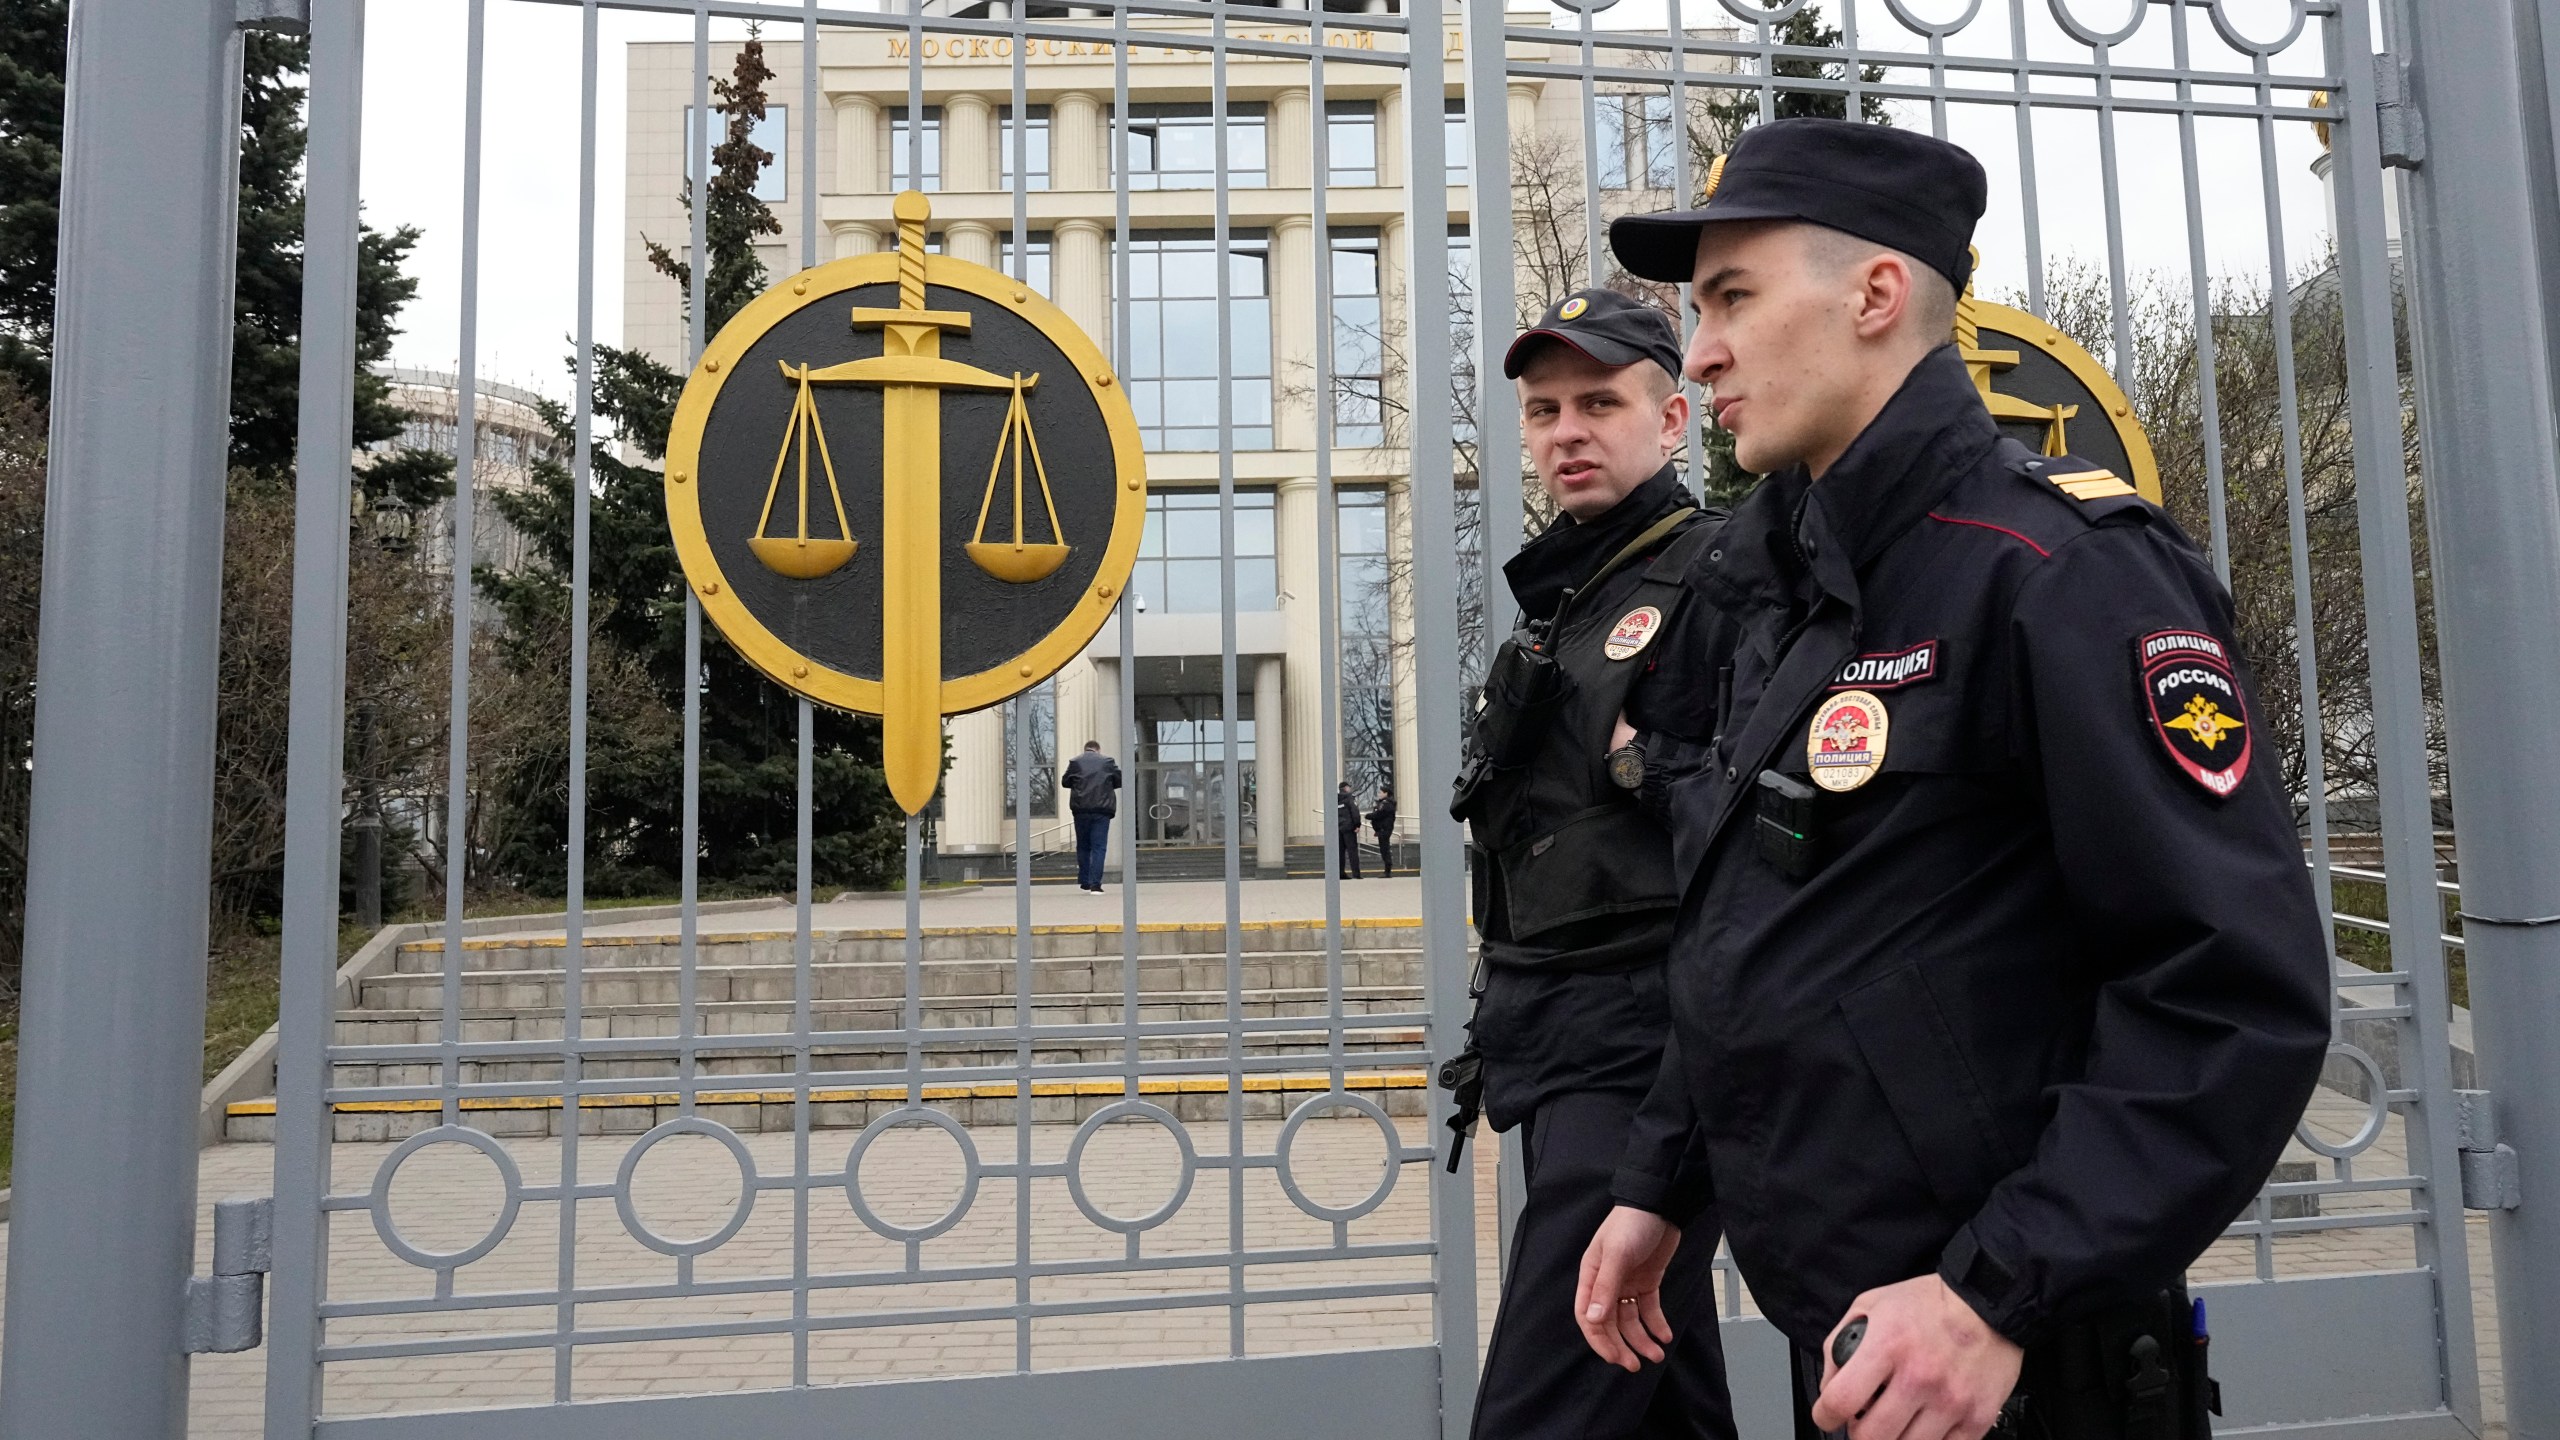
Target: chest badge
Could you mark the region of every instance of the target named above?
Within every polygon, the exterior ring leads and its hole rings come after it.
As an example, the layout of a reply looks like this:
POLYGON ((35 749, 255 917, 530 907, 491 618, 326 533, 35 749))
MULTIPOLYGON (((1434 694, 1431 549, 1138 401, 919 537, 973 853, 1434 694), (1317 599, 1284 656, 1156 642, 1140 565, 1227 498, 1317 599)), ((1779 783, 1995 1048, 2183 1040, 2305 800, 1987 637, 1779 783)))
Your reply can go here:
POLYGON ((1867 690, 1854 690, 1825 696, 1815 712, 1807 738, 1807 761, 1814 784, 1831 792, 1847 792, 1866 784, 1882 767, 1888 748, 1890 721, 1883 702, 1867 690))
POLYGON ((2209 635, 2185 631, 2164 631, 2145 636, 2137 643, 2146 704, 2155 731, 2180 771, 2215 796, 2227 796, 2239 787, 2249 768, 2253 747, 2241 689, 2223 644, 2209 635))
POLYGON ((1605 641, 1603 648, 1606 658, 1611 661, 1623 661, 1641 652, 1650 644, 1661 625, 1662 613, 1657 607, 1648 605, 1630 611, 1618 621, 1605 641))

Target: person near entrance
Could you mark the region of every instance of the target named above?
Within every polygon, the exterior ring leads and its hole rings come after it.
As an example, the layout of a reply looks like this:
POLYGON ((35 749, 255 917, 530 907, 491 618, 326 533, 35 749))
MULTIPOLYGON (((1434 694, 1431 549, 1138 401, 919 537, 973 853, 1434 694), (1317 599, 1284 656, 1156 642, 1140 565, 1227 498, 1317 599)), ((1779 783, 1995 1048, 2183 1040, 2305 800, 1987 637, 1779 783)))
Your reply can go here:
POLYGON ((1383 875, 1387 878, 1393 878, 1393 844, 1396 821, 1396 808, 1391 786, 1381 785, 1377 800, 1364 815, 1378 848, 1383 875))
POLYGON ((2164 512, 2104 468, 2004 438, 1949 337, 1987 184, 1973 156, 1919 131, 1801 118, 1746 131, 1698 209, 1616 220, 1613 249, 1634 275, 1688 285, 1698 321, 1685 372, 1708 389, 1743 470, 1764 475, 1687 580, 1704 599, 1658 647, 1665 681, 1634 694, 1617 735, 1630 779, 1669 815, 1684 885, 1668 971, 1673 1038, 1613 1186, 1618 1204, 1591 1239, 1574 1311, 1595 1353, 1635 1371, 1685 1335, 1655 1299, 1714 1213, 1756 1302, 1796 1348, 1800 1435, 1971 1440, 1990 1431, 2063 1440, 2202 1439, 2215 1401, 2182 1272, 2255 1196, 2304 1111, 2331 1039, 2329 963, 2275 744, 2236 638, 2233 601, 2195 545, 2164 512))
POLYGON ((1362 817, 1351 783, 1347 780, 1339 783, 1337 791, 1337 851, 1340 875, 1352 879, 1363 878, 1359 840, 1362 817))
POLYGON ((1088 740, 1081 754, 1071 760, 1062 772, 1059 782, 1069 797, 1077 851, 1079 889, 1089 892, 1101 893, 1109 830, 1116 811, 1117 793, 1122 785, 1122 775, 1115 759, 1103 753, 1098 741, 1088 740))
POLYGON ((1678 333, 1661 309, 1601 288, 1567 296, 1512 344, 1503 369, 1516 382, 1527 449, 1557 516, 1503 570, 1523 623, 1493 661, 1451 808, 1469 827, 1482 965, 1469 1049, 1459 1060, 1459 1146, 1479 1102, 1497 1132, 1520 1127, 1527 1199, 1516 1221, 1472 1428, 1476 1440, 1727 1440, 1734 1435, 1716 1313, 1712 1221, 1691 1220, 1696 1243, 1654 1279, 1658 1304, 1680 1324, 1667 1366, 1630 1374, 1610 1367, 1579 1340, 1570 1309, 1584 1245, 1610 1206, 1609 1184, 1668 1034, 1662 969, 1678 894, 1668 831, 1608 776, 1600 758, 1629 693, 1652 683, 1654 638, 1692 599, 1680 577, 1716 534, 1721 515, 1699 509, 1670 457, 1685 443, 1691 409, 1678 384, 1678 333))

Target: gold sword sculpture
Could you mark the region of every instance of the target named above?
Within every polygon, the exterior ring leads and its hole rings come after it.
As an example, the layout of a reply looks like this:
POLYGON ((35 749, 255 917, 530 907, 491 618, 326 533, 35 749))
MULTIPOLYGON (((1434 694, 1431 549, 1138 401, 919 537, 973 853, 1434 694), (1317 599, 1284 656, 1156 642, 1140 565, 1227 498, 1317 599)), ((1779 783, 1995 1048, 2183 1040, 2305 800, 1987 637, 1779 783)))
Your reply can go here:
POLYGON ((897 196, 892 213, 898 226, 899 302, 897 308, 854 307, 850 316, 855 329, 878 327, 884 331, 884 354, 805 372, 806 382, 875 385, 883 389, 882 623, 883 763, 892 795, 907 813, 919 813, 931 800, 941 771, 941 390, 1016 391, 1023 381, 940 357, 940 337, 945 330, 966 332, 972 323, 969 313, 926 309, 926 198, 912 190, 897 196))

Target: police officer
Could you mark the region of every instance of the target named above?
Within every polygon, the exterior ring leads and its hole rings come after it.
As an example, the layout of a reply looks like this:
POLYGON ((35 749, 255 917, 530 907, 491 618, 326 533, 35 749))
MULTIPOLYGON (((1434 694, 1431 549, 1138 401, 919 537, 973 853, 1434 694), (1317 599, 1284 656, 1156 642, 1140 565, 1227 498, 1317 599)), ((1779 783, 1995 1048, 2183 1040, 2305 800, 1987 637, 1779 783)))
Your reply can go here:
POLYGON ((2274 747, 2235 641, 2232 602, 2190 539, 2119 476, 2003 438, 1948 338, 1986 185, 1971 155, 1921 133, 1797 119, 1747 131, 1698 210, 1617 220, 1612 247, 1633 274, 1687 284, 1700 323, 1685 359, 1759 485, 1689 579, 1703 599, 1657 663, 1679 674, 1632 696, 1618 767, 1670 814, 1684 890, 1668 973, 1674 1037, 1613 1188, 1618 1204, 1592 1240, 1575 1312, 1596 1352, 1632 1368, 1681 1331, 1645 1298, 1698 1238, 1681 1233, 1711 1197, 1752 1295, 1798 1350, 1799 1433, 1845 1430, 1852 1440, 1968 1440, 1986 1433, 2163 1440, 2208 1434, 2204 1345, 2180 1277, 2264 1181, 2311 1093, 2330 1033, 2325 949, 2274 747))
POLYGON ((1609 1367, 1579 1340, 1569 1308, 1584 1243, 1609 1207, 1609 1184, 1667 1035, 1662 970, 1676 895, 1666 829, 1605 775, 1602 751, 1628 694, 1652 668, 1654 639, 1688 597, 1680 579, 1715 528, 1684 491, 1669 456, 1685 439, 1690 408, 1678 385, 1677 332, 1661 310, 1609 290, 1588 290, 1563 299, 1507 352, 1504 374, 1517 381, 1525 442, 1558 517, 1504 568, 1525 624, 1494 661, 1453 811, 1471 824, 1483 971, 1467 1066, 1480 1066, 1481 1100, 1497 1130, 1522 1127, 1526 1187, 1473 1424, 1478 1440, 1666 1440, 1733 1436, 1715 1315, 1711 1235, 1658 1278, 1661 1305, 1687 1322, 1667 1368, 1632 1375, 1609 1367))

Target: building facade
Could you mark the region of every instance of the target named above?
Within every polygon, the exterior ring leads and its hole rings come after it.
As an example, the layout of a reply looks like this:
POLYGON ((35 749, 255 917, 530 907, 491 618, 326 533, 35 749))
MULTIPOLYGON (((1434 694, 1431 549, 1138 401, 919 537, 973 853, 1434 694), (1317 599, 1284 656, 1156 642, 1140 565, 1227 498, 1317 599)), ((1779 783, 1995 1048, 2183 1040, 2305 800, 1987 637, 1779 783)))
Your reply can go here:
MULTIPOLYGON (((922 40, 923 114, 909 115, 910 37, 890 32, 827 31, 819 41, 818 194, 803 191, 802 44, 767 40, 769 119, 754 135, 776 157, 760 190, 782 227, 760 250, 775 279, 796 269, 805 206, 816 206, 825 260, 894 245, 890 198, 910 186, 932 194, 938 248, 1027 278, 1113 354, 1114 275, 1128 275, 1126 380, 1149 456, 1149 518, 1134 580, 1134 661, 1125 675, 1113 624, 1031 704, 1037 850, 1067 847, 1071 835, 1047 781, 1090 738, 1118 751, 1124 691, 1138 718, 1122 813, 1146 846, 1221 843, 1223 752, 1231 729, 1241 758, 1248 847, 1264 874, 1284 866, 1284 843, 1327 842, 1335 816, 1320 691, 1325 647, 1338 645, 1340 769, 1364 800, 1391 784, 1404 830, 1442 795, 1413 765, 1415 708, 1404 580, 1411 546, 1397 368, 1408 184, 1444 183, 1455 233, 1470 213, 1458 30, 1446 36, 1448 173, 1414 178, 1405 162, 1402 68, 1357 59, 1402 37, 1360 28, 1356 12, 1331 21, 1323 107, 1327 255, 1314 253, 1315 103, 1304 61, 1231 53, 1226 62, 1227 297, 1232 429, 1217 428, 1219 303, 1213 192, 1219 175, 1205 52, 1134 44, 1129 57, 1129 254, 1115 255, 1115 59, 1107 41, 1039 40, 1025 58, 1027 103, 1014 115, 1011 40, 940 36, 922 40), (1235 476, 1236 714, 1224 713, 1218 494, 1223 442, 1235 476), (1334 526, 1338 626, 1320 614, 1321 526, 1334 526), (1319 435, 1329 431, 1334 514, 1319 514, 1319 435), (1015 155, 1023 155, 1028 235, 1013 235, 1015 155), (1315 394, 1319 346, 1331 365, 1326 395, 1315 394), (1318 266, 1330 282, 1330 315, 1318 314, 1318 266)), ((692 45, 650 43, 629 48, 625 342, 683 368, 685 319, 679 288, 648 263, 648 242, 683 249, 692 45)), ((1011 847, 1009 745, 1000 709, 952 719, 938 843, 946 855, 991 854, 1011 847)), ((1668 203, 1673 136, 1667 91, 1598 98, 1600 179, 1633 209, 1668 203)), ((1570 158, 1579 193, 1586 98, 1580 85, 1515 78, 1506 92, 1511 132, 1570 158)), ((1472 261, 1454 232, 1449 260, 1463 296, 1472 261)), ((1201 34, 1200 22, 1133 18, 1132 27, 1201 34)), ((1522 304, 1534 313, 1553 284, 1522 279, 1522 304)), ((1470 373, 1453 379, 1460 411, 1472 402, 1470 373)), ((719 45, 710 69, 727 74, 736 46, 719 45)))

